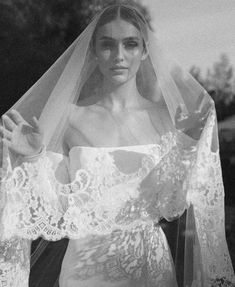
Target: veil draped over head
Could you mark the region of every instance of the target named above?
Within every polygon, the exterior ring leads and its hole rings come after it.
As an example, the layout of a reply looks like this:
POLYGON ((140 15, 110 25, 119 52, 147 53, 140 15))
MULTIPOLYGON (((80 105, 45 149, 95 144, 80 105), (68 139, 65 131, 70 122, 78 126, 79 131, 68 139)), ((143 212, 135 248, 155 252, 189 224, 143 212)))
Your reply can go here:
MULTIPOLYGON (((147 211, 153 222, 158 222, 163 218, 169 221, 178 220, 178 231, 170 232, 171 237, 177 244, 174 255, 175 271, 183 273, 183 285, 189 287, 200 286, 234 286, 235 282, 234 274, 225 238, 224 213, 224 193, 221 172, 215 108, 212 99, 193 77, 167 56, 161 48, 159 41, 149 27, 144 18, 137 9, 127 5, 122 5, 123 15, 135 14, 135 26, 140 30, 148 56, 142 61, 137 76, 137 87, 141 95, 153 103, 160 119, 165 125, 165 129, 162 133, 160 143, 172 148, 168 158, 164 156, 153 169, 152 175, 156 177, 156 191, 160 182, 164 191, 161 195, 162 205, 158 207, 148 205, 147 211), (176 138, 168 140, 169 133, 174 133, 176 138)), ((85 191, 86 174, 81 172, 73 182, 64 184, 53 173, 53 155, 67 157, 64 147, 64 134, 71 121, 72 111, 79 106, 94 104, 102 95, 102 79, 93 50, 93 35, 103 16, 114 6, 110 6, 99 12, 84 31, 52 66, 22 97, 12 108, 18 111, 29 124, 34 116, 38 118, 44 133, 44 145, 46 150, 37 159, 33 158, 23 163, 20 156, 11 151, 9 147, 1 141, 0 232, 0 287, 27 286, 30 266, 30 241, 41 237, 49 241, 54 241, 62 238, 77 239, 89 234, 107 234, 118 228, 124 228, 132 224, 131 219, 118 221, 118 216, 107 218, 100 211, 99 216, 94 215, 91 223, 81 209, 78 198, 73 193, 75 187, 85 191), (82 220, 75 220, 77 213, 82 220)), ((141 139, 133 131, 134 127, 128 127, 126 133, 132 133, 124 145, 141 145, 142 143, 159 144, 154 136, 142 134, 141 139)), ((141 118, 135 119, 140 126, 142 122, 141 118)), ((7 138, 7 134, 3 132, 3 137, 7 138)), ((149 200, 153 200, 155 191, 149 200)), ((85 126, 89 126, 88 118, 85 126)), ((2 121, 4 127, 4 117, 2 121)))

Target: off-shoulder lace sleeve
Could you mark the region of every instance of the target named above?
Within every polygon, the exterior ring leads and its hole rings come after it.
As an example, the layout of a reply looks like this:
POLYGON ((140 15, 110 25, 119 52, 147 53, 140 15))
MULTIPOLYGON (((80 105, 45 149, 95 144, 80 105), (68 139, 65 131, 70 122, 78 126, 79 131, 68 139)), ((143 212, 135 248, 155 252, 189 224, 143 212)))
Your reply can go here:
MULTIPOLYGON (((138 186, 143 179, 153 167, 153 163, 145 158, 143 165, 140 170, 132 174, 125 176, 114 167, 113 174, 109 174, 105 175, 105 170, 101 170, 102 161, 99 152, 95 151, 98 161, 94 161, 90 168, 81 168, 77 169, 73 180, 68 183, 61 182, 61 174, 66 173, 62 170, 59 174, 57 171, 62 168, 58 162, 55 165, 55 155, 46 155, 34 162, 25 162, 20 166, 15 168, 4 180, 2 186, 2 191, 5 192, 7 199, 3 211, 2 218, 3 234, 6 239, 16 236, 27 239, 35 239, 40 236, 48 240, 57 240, 64 237, 68 237, 74 239, 84 237, 90 234, 100 234, 109 233, 113 230, 121 227, 125 228, 125 225, 132 225, 134 220, 123 220, 122 210, 128 213, 126 206, 128 202, 131 202, 138 198, 139 193, 138 186)), ((111 172, 112 168, 112 159, 108 156, 107 162, 108 168, 107 170, 111 172)), ((162 157, 167 151, 163 150, 161 154, 162 157)))
MULTIPOLYGON (((77 171, 75 179, 71 182, 67 166, 67 160, 61 155, 48 152, 35 161, 31 162, 24 162, 19 166, 13 169, 2 182, 2 193, 5 193, 5 202, 1 218, 2 227, 1 236, 7 239, 16 236, 28 239, 35 239, 41 236, 48 240, 57 240, 63 237, 72 237, 74 233, 77 234, 75 222, 71 218, 80 218, 78 214, 72 214, 74 203, 74 196, 77 190, 81 192, 86 188, 89 183, 89 176, 87 172, 81 169, 77 171)), ((80 204, 77 201, 76 206, 80 204)))
POLYGON ((97 158, 93 163, 91 169, 81 168, 76 171, 74 180, 70 182, 62 178, 69 171, 64 169, 63 160, 59 161, 55 154, 47 154, 34 162, 25 162, 20 166, 14 169, 3 182, 2 189, 8 198, 4 207, 2 218, 5 239, 15 235, 29 239, 34 239, 41 235, 48 240, 57 240, 63 237, 67 237, 76 239, 91 233, 101 234, 108 233, 115 229, 128 227, 134 221, 142 218, 157 221, 162 217, 172 220, 180 216, 187 207, 186 196, 187 189, 184 185, 188 166, 182 158, 182 152, 173 135, 165 136, 162 144, 155 147, 143 157, 140 169, 129 175, 124 175, 115 167, 112 174, 113 159, 105 154, 109 172, 105 175, 105 169, 101 170, 102 163, 98 151, 95 151, 97 158))
POLYGON ((186 228, 184 234, 186 240, 185 251, 185 287, 195 287, 234 286, 235 280, 233 268, 226 242, 224 216, 224 192, 220 162, 219 151, 215 149, 217 139, 215 129, 216 114, 212 112, 209 117, 198 144, 195 147, 195 141, 190 147, 190 141, 186 144, 187 138, 178 133, 178 142, 153 170, 151 174, 155 181, 155 188, 157 192, 146 204, 149 205, 152 214, 157 213, 158 217, 163 217, 169 221, 173 220, 181 216, 186 209, 188 209, 186 228))
POLYGON ((49 160, 51 169, 54 169, 61 180, 68 181, 67 163, 67 159, 61 155, 53 153, 48 153, 37 160, 26 162, 12 171, 8 169, 1 181, 1 185, 0 196, 1 200, 0 205, 0 287, 28 287, 28 282, 30 266, 30 254, 31 242, 29 239, 36 237, 38 227, 45 233, 50 234, 51 230, 44 228, 42 218, 54 210, 60 205, 57 197, 50 185, 46 167, 49 160), (20 234, 17 230, 20 226, 23 227, 20 234), (33 185, 37 182, 37 189, 33 189, 33 185), (26 236, 21 236, 24 231, 26 236), (40 196, 40 191, 43 196, 40 196), (42 197, 45 201, 42 202, 42 197))
MULTIPOLYGON (((213 141, 217 141, 214 131, 216 127, 215 123, 216 119, 215 113, 212 113, 208 120, 198 145, 195 160, 190 172, 190 176, 188 182, 188 200, 191 205, 193 218, 190 219, 191 230, 189 235, 193 241, 194 251, 193 249, 194 265, 194 280, 192 286, 234 286, 235 280, 232 264, 227 246, 225 233, 224 210, 224 192, 220 162, 219 151, 213 151, 213 141)), ((188 258, 189 261, 193 259, 188 258)))
MULTIPOLYGON (((158 196, 158 206, 161 217, 165 218, 169 221, 179 218, 188 207, 187 196, 187 182, 188 170, 190 167, 190 161, 185 159, 187 156, 183 149, 182 150, 178 144, 176 147, 171 150, 169 156, 165 157, 155 169, 154 172, 156 182, 156 186, 161 191, 157 194, 158 196)), ((189 157, 192 157, 191 153, 189 157)))
POLYGON ((172 221, 180 217, 188 207, 189 203, 187 199, 187 194, 188 190, 187 181, 192 159, 195 156, 193 152, 184 149, 182 141, 187 140, 182 134, 178 133, 175 137, 175 143, 166 156, 162 157, 160 161, 154 167, 146 181, 142 183, 144 191, 141 195, 143 198, 145 206, 154 221, 159 221, 162 217, 169 221, 172 221))

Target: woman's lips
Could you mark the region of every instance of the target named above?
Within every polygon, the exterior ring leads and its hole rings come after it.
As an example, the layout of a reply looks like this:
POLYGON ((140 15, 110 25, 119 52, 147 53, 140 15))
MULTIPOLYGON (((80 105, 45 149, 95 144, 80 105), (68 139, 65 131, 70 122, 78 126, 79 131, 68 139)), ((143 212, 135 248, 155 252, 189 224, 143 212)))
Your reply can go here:
POLYGON ((111 67, 110 70, 115 71, 120 71, 128 69, 127 67, 121 66, 114 66, 116 67, 111 67))

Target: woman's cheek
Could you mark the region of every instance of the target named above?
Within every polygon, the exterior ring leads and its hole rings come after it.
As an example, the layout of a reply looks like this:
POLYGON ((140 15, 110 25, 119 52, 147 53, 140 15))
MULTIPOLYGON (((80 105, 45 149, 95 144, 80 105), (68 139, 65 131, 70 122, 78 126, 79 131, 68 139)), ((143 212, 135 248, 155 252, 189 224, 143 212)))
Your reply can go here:
POLYGON ((138 49, 134 49, 132 53, 133 53, 133 57, 138 58, 140 57, 141 51, 138 49))
POLYGON ((102 52, 100 56, 102 61, 103 62, 104 62, 109 60, 111 55, 111 51, 110 50, 106 50, 102 52))
POLYGON ((134 49, 131 54, 130 57, 130 59, 133 65, 140 65, 141 60, 142 56, 142 51, 141 51, 138 49, 134 49))
POLYGON ((130 58, 131 65, 133 68, 138 70, 139 67, 141 63, 142 54, 141 53, 139 50, 137 50, 133 51, 133 53, 131 59, 130 58))

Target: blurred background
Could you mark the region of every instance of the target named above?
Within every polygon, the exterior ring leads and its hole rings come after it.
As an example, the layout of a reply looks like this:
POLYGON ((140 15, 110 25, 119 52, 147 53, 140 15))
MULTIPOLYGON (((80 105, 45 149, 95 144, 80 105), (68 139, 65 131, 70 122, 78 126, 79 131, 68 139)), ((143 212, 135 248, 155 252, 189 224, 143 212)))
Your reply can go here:
MULTIPOLYGON (((235 267, 235 78, 234 74, 235 56, 235 0, 230 0, 145 0, 141 1, 134 1, 140 8, 145 15, 154 31, 166 48, 204 87, 210 94, 215 102, 219 124, 219 134, 222 169, 225 188, 226 218, 226 235, 232 259, 235 267)), ((105 4, 112 3, 117 1, 83 0, 0 0, 0 79, 1 101, 0 110, 1 114, 7 111, 41 76, 83 30, 95 14, 105 4)))

